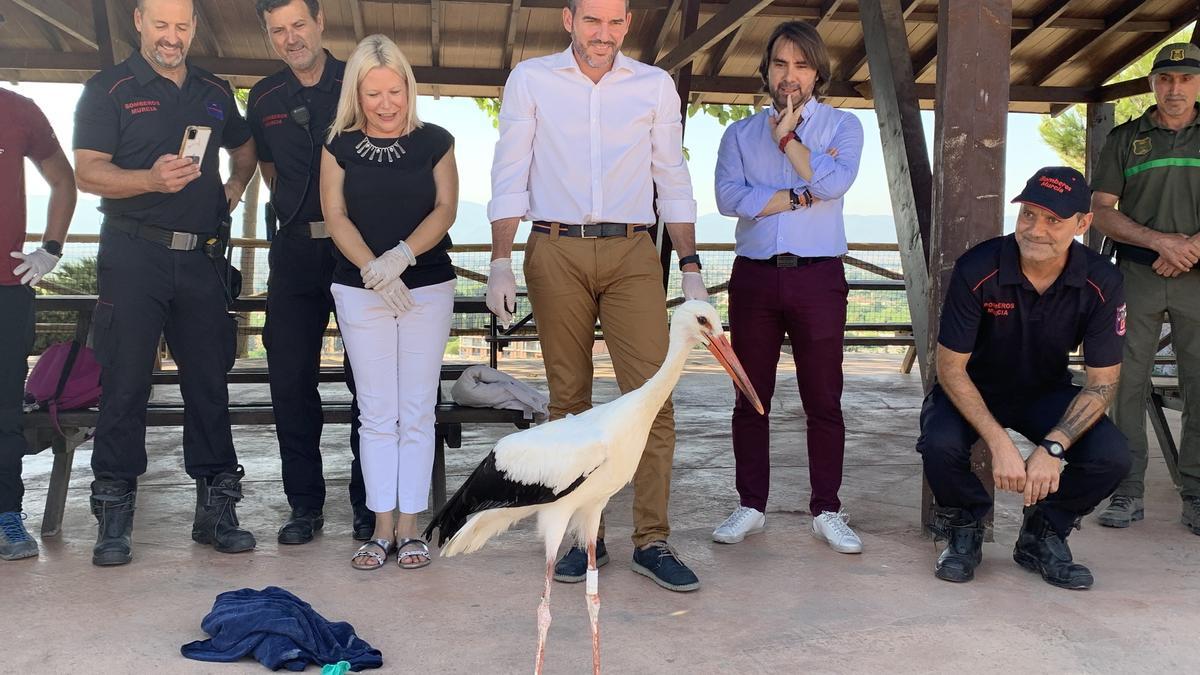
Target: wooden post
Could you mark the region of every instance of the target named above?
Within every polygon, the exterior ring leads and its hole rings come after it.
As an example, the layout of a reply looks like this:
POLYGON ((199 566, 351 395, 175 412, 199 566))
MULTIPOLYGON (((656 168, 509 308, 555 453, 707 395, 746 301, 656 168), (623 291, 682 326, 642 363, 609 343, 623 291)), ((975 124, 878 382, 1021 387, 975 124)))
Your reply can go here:
MULTIPOLYGON (((1009 94, 1012 5, 1008 0, 939 0, 935 143, 930 268, 929 349, 935 349, 942 304, 956 259, 972 246, 1003 233, 1005 147, 1009 94)), ((975 444, 972 465, 990 493, 994 491, 991 478, 990 459, 982 443, 975 444)), ((923 523, 931 522, 933 497, 926 486, 923 496, 923 523)), ((991 515, 984 526, 991 537, 991 515)), ((928 354, 929 363, 935 364, 934 354, 928 354)))
MULTIPOLYGON (((1109 133, 1113 129, 1115 122, 1115 106, 1112 102, 1088 103, 1085 108, 1086 119, 1085 124, 1086 131, 1085 150, 1085 175, 1090 184, 1093 179, 1102 149, 1109 133)), ((1097 228, 1091 227, 1085 235, 1085 242, 1092 250, 1100 251, 1104 238, 1097 228)))
POLYGON ((101 62, 101 68, 107 68, 113 66, 115 62, 113 42, 111 36, 108 18, 107 0, 92 0, 93 19, 95 28, 95 35, 101 62))
MULTIPOLYGON (((665 223, 660 216, 658 224, 658 239, 660 247, 660 261, 663 271, 663 281, 664 289, 668 287, 671 270, 671 261, 673 246, 669 234, 666 230, 665 223)), ((693 67, 690 62, 677 71, 676 76, 677 91, 681 102, 681 114, 684 131, 686 129, 687 111, 691 88, 692 73, 693 67)), ((700 5, 699 0, 683 0, 680 37, 681 42, 697 29, 700 5)))
POLYGON ((903 12, 898 0, 881 0, 860 5, 861 20, 870 68, 873 98, 878 120, 901 259, 919 367, 926 392, 932 384, 932 373, 929 367, 928 301, 929 295, 928 257, 932 191, 932 178, 906 37, 903 12))

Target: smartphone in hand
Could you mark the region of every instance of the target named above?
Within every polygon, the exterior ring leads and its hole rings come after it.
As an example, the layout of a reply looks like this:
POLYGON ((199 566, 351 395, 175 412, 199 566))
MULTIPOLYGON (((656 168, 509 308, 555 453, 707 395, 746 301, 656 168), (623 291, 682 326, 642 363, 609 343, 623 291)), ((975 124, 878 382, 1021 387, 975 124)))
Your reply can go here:
POLYGON ((179 152, 179 157, 191 159, 194 164, 198 165, 202 163, 211 134, 211 128, 206 126, 189 125, 185 130, 179 152))

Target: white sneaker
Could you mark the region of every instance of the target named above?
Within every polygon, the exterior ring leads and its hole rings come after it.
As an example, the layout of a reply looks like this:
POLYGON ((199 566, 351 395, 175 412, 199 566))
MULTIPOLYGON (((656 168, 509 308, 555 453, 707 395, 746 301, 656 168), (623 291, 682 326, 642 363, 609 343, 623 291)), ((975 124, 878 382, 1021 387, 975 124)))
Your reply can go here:
POLYGON ((818 539, 827 543, 834 550, 841 553, 862 553, 862 542, 855 532, 848 526, 847 517, 843 511, 835 512, 825 511, 813 519, 811 530, 813 536, 818 539))
POLYGON ((747 535, 763 532, 765 524, 765 517, 764 513, 750 507, 740 506, 713 532, 712 538, 715 542, 729 544, 740 543, 747 535))

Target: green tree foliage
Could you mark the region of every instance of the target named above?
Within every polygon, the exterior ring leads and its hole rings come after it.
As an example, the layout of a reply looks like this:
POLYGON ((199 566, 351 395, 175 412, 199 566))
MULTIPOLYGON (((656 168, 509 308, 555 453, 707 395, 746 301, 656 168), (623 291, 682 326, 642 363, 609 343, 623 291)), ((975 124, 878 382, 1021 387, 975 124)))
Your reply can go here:
MULTIPOLYGON (((1057 117, 1045 116, 1039 127, 1039 132, 1043 140, 1060 158, 1067 165, 1083 172, 1086 154, 1085 150, 1086 126, 1082 106, 1076 104, 1057 117)), ((1152 93, 1137 96, 1121 99, 1115 103, 1115 124, 1120 124, 1140 115, 1155 102, 1152 93)), ((1162 45, 1157 46, 1113 78, 1109 83, 1148 77, 1154 57, 1162 45)), ((1189 42, 1193 27, 1188 26, 1163 43, 1189 42)))

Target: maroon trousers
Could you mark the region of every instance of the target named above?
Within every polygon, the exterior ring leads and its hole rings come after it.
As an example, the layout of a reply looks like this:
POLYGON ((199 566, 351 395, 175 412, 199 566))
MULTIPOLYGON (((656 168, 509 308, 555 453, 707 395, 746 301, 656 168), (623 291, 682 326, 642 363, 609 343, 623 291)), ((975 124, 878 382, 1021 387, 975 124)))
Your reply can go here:
POLYGON ((848 290, 842 262, 836 258, 791 268, 777 268, 773 264, 739 256, 735 261, 729 285, 731 341, 734 348, 764 406, 765 414, 760 416, 739 392, 732 416, 732 438, 736 464, 736 483, 741 505, 765 511, 769 489, 770 467, 770 440, 769 417, 781 346, 785 334, 790 338, 800 394, 807 422, 807 445, 811 486, 810 511, 815 516, 824 511, 840 511, 838 493, 842 478, 845 430, 841 408, 843 343, 848 290))

